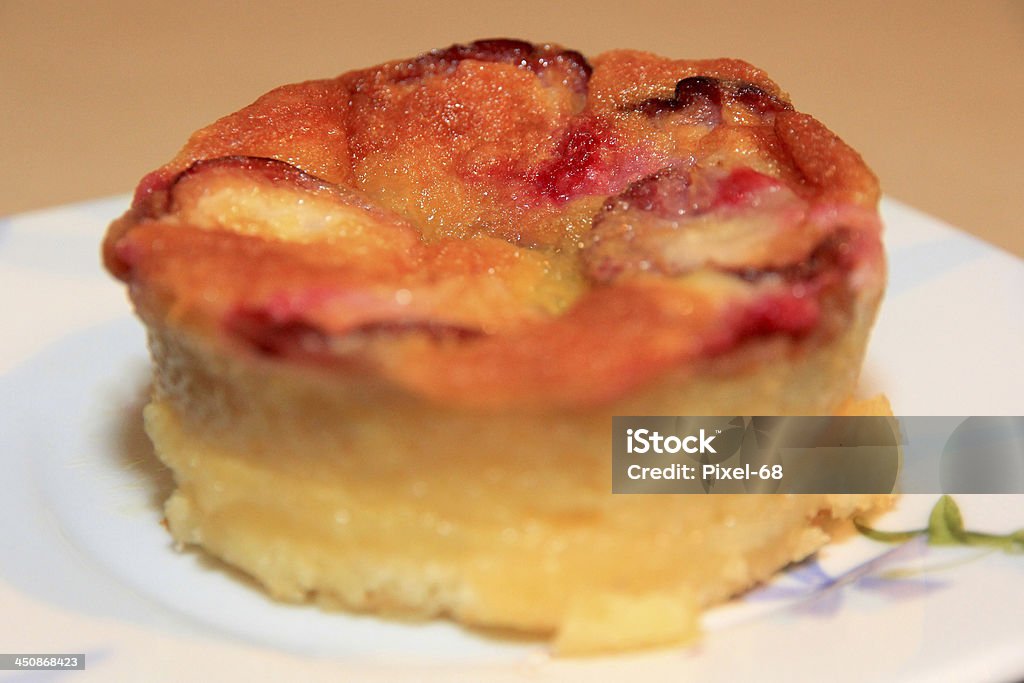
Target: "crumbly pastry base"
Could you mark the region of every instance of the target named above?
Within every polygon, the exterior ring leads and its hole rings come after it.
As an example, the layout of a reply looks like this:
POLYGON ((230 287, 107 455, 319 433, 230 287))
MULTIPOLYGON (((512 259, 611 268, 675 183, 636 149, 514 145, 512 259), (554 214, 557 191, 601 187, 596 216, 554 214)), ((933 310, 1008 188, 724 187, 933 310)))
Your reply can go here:
POLYGON ((253 576, 276 598, 410 617, 446 616, 469 625, 517 630, 553 639, 556 651, 567 655, 603 652, 681 642, 696 635, 700 610, 746 589, 824 545, 835 522, 885 507, 887 496, 835 495, 750 495, 732 496, 612 495, 610 491, 610 416, 614 414, 812 414, 832 412, 853 389, 874 306, 856 312, 848 332, 828 343, 766 338, 638 393, 621 403, 579 413, 520 410, 484 413, 439 406, 373 379, 342 371, 327 373, 241 354, 179 329, 152 324, 149 339, 157 369, 154 398, 146 410, 146 428, 162 461, 174 472, 177 488, 165 507, 171 533, 179 544, 195 545, 253 576))

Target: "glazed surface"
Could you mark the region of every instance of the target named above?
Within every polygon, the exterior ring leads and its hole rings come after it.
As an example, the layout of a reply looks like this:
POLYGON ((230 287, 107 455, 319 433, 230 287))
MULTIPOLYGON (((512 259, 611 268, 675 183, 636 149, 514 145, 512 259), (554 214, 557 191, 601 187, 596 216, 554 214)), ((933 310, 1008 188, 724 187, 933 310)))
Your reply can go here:
POLYGON ((141 181, 132 209, 111 229, 104 249, 108 268, 131 285, 132 298, 146 322, 165 322, 249 355, 381 379, 415 395, 455 405, 549 408, 610 405, 643 385, 761 342, 783 338, 788 361, 834 340, 856 320, 872 316, 884 283, 875 179, 858 155, 812 117, 799 113, 765 74, 743 62, 672 60, 637 51, 613 51, 591 60, 555 46, 500 40, 457 46, 330 79, 285 86, 195 134, 176 159, 141 181))

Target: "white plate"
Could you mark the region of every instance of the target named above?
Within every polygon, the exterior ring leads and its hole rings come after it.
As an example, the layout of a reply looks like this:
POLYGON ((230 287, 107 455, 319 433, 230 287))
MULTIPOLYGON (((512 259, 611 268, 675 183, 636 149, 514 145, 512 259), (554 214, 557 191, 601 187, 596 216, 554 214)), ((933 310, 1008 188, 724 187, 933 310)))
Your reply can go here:
MULTIPOLYGON (((126 206, 127 198, 114 198, 0 220, 0 298, 5 323, 0 348, 0 651, 29 653, 86 652, 87 670, 67 675, 68 680, 272 679, 287 676, 301 680, 575 680, 664 679, 711 680, 1013 680, 1024 675, 1024 554, 923 546, 917 542, 894 548, 859 537, 827 547, 816 559, 785 572, 773 585, 707 614, 705 637, 693 648, 578 661, 550 660, 542 644, 489 640, 444 623, 412 625, 274 604, 245 580, 194 552, 175 553, 161 524, 159 505, 169 486, 139 425, 148 367, 141 326, 130 316, 123 291, 98 265, 98 247, 105 225, 126 206)), ((1024 413, 1024 263, 897 202, 883 202, 891 267, 890 288, 865 366, 864 392, 887 392, 898 414, 1001 415, 1024 413)), ((993 533, 1024 527, 1024 496, 958 496, 969 527, 993 533)), ((889 529, 921 527, 936 496, 909 496, 878 524, 889 529)))

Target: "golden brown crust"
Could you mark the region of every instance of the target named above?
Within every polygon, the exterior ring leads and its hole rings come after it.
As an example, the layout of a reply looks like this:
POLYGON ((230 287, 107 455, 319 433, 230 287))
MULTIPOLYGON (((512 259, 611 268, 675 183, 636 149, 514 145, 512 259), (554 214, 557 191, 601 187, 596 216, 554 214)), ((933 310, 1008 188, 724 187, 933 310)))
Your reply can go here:
POLYGON ((606 405, 668 373, 679 375, 706 360, 773 337, 790 338, 794 355, 831 342, 859 309, 876 305, 883 285, 877 182, 858 155, 813 118, 793 111, 784 93, 759 70, 739 60, 675 61, 636 51, 613 51, 587 62, 575 52, 508 41, 483 41, 324 80, 277 88, 242 110, 196 133, 175 160, 141 181, 132 210, 111 228, 103 250, 108 269, 127 282, 142 317, 181 326, 237 351, 385 378, 408 391, 448 402, 483 396, 488 407, 606 405), (270 217, 305 206, 288 233, 270 217), (747 252, 727 253, 745 240, 747 252))

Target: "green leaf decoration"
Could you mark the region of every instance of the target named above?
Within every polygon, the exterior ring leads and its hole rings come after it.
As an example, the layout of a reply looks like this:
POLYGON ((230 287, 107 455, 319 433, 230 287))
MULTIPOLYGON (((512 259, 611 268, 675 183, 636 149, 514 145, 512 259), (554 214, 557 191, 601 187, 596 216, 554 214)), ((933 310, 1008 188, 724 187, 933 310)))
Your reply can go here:
POLYGON ((1024 551, 1024 539, 1013 539, 1016 534, 998 535, 988 534, 976 532, 966 532, 966 543, 973 546, 982 546, 994 548, 1009 552, 1019 552, 1024 551))
POLYGON ((917 536, 926 532, 928 529, 921 529, 906 531, 885 531, 874 529, 863 524, 858 520, 854 520, 854 525, 861 534, 876 541, 888 543, 902 543, 908 541, 917 536))
POLYGON ((930 515, 927 531, 929 544, 938 545, 961 545, 966 543, 966 534, 962 516, 959 507, 949 495, 943 495, 934 506, 930 515))
POLYGON ((960 508, 951 496, 943 494, 935 504, 929 516, 927 528, 902 531, 884 531, 875 529, 854 519, 855 528, 863 535, 873 540, 886 543, 903 543, 923 534, 930 545, 982 546, 1009 552, 1024 552, 1024 529, 1001 535, 970 531, 966 529, 960 508))

